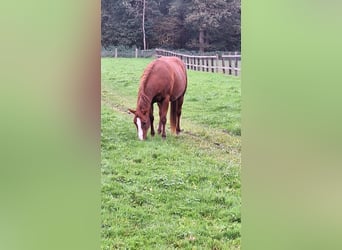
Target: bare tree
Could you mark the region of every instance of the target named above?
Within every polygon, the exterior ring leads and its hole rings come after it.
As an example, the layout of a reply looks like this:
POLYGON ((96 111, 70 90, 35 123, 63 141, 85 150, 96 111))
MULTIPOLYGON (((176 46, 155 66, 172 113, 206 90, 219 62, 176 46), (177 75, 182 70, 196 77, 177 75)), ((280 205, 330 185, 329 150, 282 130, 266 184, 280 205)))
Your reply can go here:
POLYGON ((143 0, 143 9, 142 22, 143 38, 143 47, 145 51, 146 49, 146 41, 145 26, 145 12, 146 4, 146 0, 143 0))

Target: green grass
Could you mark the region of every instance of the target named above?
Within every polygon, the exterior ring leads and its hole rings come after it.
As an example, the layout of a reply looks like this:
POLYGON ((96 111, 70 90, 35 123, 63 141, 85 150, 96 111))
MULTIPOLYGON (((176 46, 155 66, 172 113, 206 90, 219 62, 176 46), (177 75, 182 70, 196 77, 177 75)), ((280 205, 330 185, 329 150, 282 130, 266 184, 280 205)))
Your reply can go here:
MULTIPOLYGON (((135 108, 139 80, 144 68, 152 59, 122 59, 104 58, 102 62, 102 111, 101 144, 102 200, 101 217, 102 221, 101 240, 102 249, 240 249, 241 216, 240 211, 241 202, 240 191, 241 150, 240 129, 240 79, 219 74, 188 71, 189 84, 184 103, 181 124, 184 131, 179 136, 171 135, 168 124, 166 141, 157 135, 142 142, 138 140, 132 116, 126 112, 128 108, 135 108)), ((159 119, 156 114, 156 124, 159 119)))
MULTIPOLYGON (((188 70, 188 88, 186 93, 182 111, 182 115, 185 120, 190 120, 195 123, 204 126, 209 126, 214 128, 221 129, 233 135, 241 135, 240 117, 241 111, 241 85, 240 78, 221 74, 192 71, 188 70)), ((145 67, 153 59, 127 59, 119 58, 115 59, 109 58, 102 58, 102 85, 103 95, 111 95, 111 99, 115 99, 115 105, 124 110, 128 107, 135 108, 140 77, 145 67)))

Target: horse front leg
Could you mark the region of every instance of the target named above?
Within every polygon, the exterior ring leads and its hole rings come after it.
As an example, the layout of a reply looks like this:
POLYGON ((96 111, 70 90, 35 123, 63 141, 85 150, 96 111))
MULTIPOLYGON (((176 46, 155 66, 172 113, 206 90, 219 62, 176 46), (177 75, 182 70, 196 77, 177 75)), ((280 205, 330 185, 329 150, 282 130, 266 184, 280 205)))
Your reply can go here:
MULTIPOLYGON (((162 102, 160 106, 159 114, 160 118, 160 122, 159 126, 161 127, 162 137, 164 139, 166 138, 166 134, 165 130, 167 119, 166 117, 167 115, 169 103, 169 97, 165 97, 162 102)), ((158 131, 159 133, 159 128, 158 131)))
POLYGON ((150 117, 151 131, 151 136, 154 136, 155 134, 154 126, 153 124, 154 120, 153 109, 153 102, 151 105, 149 119, 150 117))
MULTIPOLYGON (((159 135, 160 133, 161 135, 162 129, 162 122, 160 118, 159 120, 158 131, 157 129, 159 135)), ((159 112, 159 117, 161 117, 161 104, 162 106, 161 102, 156 103, 158 104, 159 112)))

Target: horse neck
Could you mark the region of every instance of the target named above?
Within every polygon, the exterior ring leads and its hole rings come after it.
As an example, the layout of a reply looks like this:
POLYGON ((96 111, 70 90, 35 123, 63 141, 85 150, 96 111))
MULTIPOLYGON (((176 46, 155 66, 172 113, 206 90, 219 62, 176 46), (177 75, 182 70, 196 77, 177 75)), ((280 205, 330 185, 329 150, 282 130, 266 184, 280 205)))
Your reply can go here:
POLYGON ((151 98, 146 95, 146 94, 142 92, 144 91, 140 91, 137 105, 139 109, 144 109, 148 111, 149 111, 151 104, 151 98))
POLYGON ((142 77, 140 82, 140 86, 138 94, 137 108, 143 109, 149 112, 151 106, 152 100, 150 93, 146 93, 145 89, 148 82, 148 79, 153 68, 155 63, 151 63, 145 70, 142 77))

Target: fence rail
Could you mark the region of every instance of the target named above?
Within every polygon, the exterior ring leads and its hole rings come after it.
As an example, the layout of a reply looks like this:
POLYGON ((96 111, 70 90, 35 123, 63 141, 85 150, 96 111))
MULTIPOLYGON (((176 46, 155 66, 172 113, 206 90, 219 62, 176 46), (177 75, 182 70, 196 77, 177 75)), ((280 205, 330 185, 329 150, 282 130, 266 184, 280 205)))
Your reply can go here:
POLYGON ((165 50, 161 49, 155 49, 157 57, 166 56, 175 56, 180 58, 186 65, 187 69, 200 71, 222 73, 231 75, 240 76, 241 70, 241 55, 237 54, 237 51, 233 54, 225 55, 218 55, 218 54, 210 56, 200 56, 188 55, 165 50))
POLYGON ((106 48, 102 48, 101 55, 103 57, 112 57, 116 58, 120 57, 127 58, 145 58, 152 57, 155 55, 155 51, 154 49, 144 50, 140 50, 136 48, 126 48, 118 47, 120 48, 114 47, 113 47, 105 49, 106 48))
POLYGON ((210 55, 192 55, 160 49, 141 50, 137 49, 117 48, 116 47, 106 51, 101 52, 103 56, 120 57, 131 57, 135 58, 148 57, 175 56, 180 58, 186 65, 187 69, 199 71, 220 73, 238 76, 242 75, 241 74, 241 55, 237 52, 230 52, 219 55, 220 54, 210 55))

